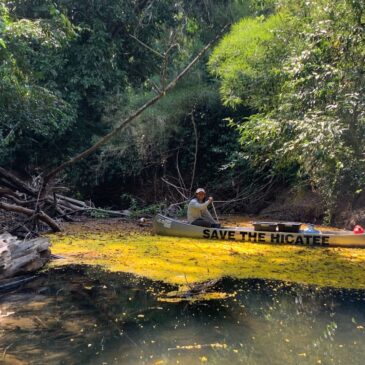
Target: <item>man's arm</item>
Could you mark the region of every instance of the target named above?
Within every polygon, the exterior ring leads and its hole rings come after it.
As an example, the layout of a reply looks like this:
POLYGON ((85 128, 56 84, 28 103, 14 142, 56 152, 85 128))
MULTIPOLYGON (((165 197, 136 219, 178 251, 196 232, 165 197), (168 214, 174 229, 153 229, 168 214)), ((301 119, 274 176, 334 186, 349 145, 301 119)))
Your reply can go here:
POLYGON ((200 203, 195 199, 191 201, 190 204, 192 207, 198 209, 202 211, 206 210, 209 204, 210 204, 210 200, 207 200, 207 201, 203 203, 200 203))

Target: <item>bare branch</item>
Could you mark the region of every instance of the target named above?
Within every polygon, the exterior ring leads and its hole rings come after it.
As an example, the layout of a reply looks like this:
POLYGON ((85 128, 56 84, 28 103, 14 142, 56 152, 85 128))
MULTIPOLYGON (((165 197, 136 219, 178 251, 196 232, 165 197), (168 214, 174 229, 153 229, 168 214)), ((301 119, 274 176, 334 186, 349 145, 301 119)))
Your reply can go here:
POLYGON ((0 176, 9 181, 13 185, 20 190, 34 197, 37 196, 37 191, 31 188, 21 180, 13 174, 7 170, 1 167, 0 168, 0 176))
POLYGON ((128 34, 129 36, 135 40, 144 47, 153 53, 162 58, 164 58, 164 55, 163 55, 146 44, 142 41, 138 39, 138 38, 131 34, 128 34))
MULTIPOLYGON (((181 173, 180 171, 179 164, 179 152, 180 150, 177 151, 176 162, 176 167, 178 175, 179 182, 181 187, 185 192, 187 191, 186 186, 181 173)), ((189 195, 186 193, 185 193, 185 195, 189 195)))
POLYGON ((163 178, 161 178, 161 180, 170 186, 172 186, 183 198, 187 200, 189 198, 181 191, 182 189, 176 185, 163 178))
POLYGON ((47 224, 50 228, 51 227, 54 232, 57 232, 61 230, 58 224, 50 217, 45 213, 41 211, 37 212, 31 209, 1 202, 0 203, 0 209, 17 213, 23 214, 29 217, 36 217, 40 220, 47 224))
POLYGON ((161 93, 161 89, 160 88, 152 79, 148 78, 147 81, 150 82, 150 83, 157 93, 161 93))
POLYGON ((195 140, 195 145, 194 160, 192 174, 191 182, 190 187, 190 195, 192 194, 192 190, 195 178, 196 166, 197 162, 198 144, 198 138, 197 127, 195 121, 194 114, 195 108, 194 108, 191 113, 191 120, 193 125, 195 140))

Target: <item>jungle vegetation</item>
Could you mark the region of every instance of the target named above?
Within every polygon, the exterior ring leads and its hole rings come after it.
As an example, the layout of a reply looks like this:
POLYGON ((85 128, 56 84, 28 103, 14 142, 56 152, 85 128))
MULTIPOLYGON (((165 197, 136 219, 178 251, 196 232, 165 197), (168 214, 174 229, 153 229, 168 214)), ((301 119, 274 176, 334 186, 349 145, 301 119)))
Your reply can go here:
POLYGON ((330 220, 343 199, 354 204, 361 194, 365 180, 364 140, 365 136, 364 64, 365 2, 351 0, 222 0, 189 1, 185 0, 97 0, 0 0, 0 165, 24 178, 41 178, 48 171, 89 147, 160 90, 227 24, 232 25, 219 43, 160 101, 148 109, 128 127, 94 153, 66 170, 59 177, 75 197, 92 200, 101 207, 126 208, 132 205, 144 206, 168 201, 179 202, 189 196, 197 185, 204 185, 226 200, 233 200, 228 206, 242 211, 259 205, 280 187, 305 187, 318 192, 330 220))

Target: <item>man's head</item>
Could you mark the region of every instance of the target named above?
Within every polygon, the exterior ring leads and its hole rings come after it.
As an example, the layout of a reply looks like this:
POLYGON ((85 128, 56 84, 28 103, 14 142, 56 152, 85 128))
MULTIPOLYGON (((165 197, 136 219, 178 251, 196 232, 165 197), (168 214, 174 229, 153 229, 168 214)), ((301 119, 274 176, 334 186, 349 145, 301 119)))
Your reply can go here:
POLYGON ((198 188, 195 193, 196 196, 199 201, 202 202, 204 199, 206 195, 206 193, 204 189, 202 188, 198 188))

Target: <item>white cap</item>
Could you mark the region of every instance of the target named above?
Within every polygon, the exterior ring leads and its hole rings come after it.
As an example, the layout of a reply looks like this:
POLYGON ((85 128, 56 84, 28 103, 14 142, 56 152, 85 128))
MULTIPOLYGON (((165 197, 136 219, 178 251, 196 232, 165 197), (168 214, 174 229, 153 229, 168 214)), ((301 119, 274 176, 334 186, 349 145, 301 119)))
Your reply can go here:
POLYGON ((205 194, 206 193, 204 189, 202 188, 198 188, 195 193, 196 194, 201 192, 205 194))

